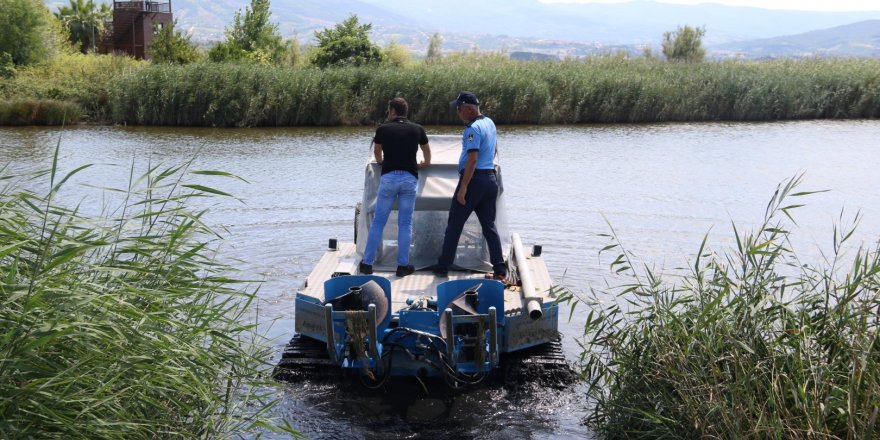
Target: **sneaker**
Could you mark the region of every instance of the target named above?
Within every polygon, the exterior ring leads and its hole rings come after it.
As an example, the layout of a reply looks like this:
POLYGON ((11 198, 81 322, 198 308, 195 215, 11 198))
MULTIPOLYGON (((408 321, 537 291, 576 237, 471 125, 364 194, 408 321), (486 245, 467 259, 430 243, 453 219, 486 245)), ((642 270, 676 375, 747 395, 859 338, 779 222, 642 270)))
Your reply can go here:
POLYGON ((369 275, 373 273, 373 269, 372 265, 364 263, 362 260, 358 265, 359 273, 369 275))
POLYGON ((413 265, 408 265, 402 266, 398 265, 396 272, 396 276, 399 277, 404 277, 413 273, 414 273, 415 269, 413 265))
POLYGON ((448 277, 448 270, 449 269, 438 266, 434 266, 432 269, 433 274, 438 277, 444 277, 442 278, 448 277))

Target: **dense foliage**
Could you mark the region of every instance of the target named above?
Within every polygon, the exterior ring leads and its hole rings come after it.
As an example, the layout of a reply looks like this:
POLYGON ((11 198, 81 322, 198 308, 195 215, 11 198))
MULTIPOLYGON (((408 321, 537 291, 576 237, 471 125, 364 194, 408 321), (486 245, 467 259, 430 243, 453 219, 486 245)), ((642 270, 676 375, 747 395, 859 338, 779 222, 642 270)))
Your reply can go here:
POLYGON ((251 0, 251 6, 246 8, 243 16, 240 10, 236 12, 232 27, 226 29, 226 40, 214 46, 209 52, 208 57, 214 61, 248 61, 260 64, 275 64, 279 62, 284 54, 284 45, 278 30, 278 25, 270 22, 271 13, 269 0, 251 0))
POLYGON ((57 147, 52 169, 27 177, 0 172, 0 289, 0 438, 116 439, 221 438, 267 426, 263 412, 272 405, 254 392, 264 386, 268 348, 245 317, 255 294, 230 277, 231 269, 217 262, 216 245, 220 237, 203 223, 204 212, 191 212, 192 199, 224 193, 200 183, 198 178, 221 178, 229 174, 213 171, 188 171, 189 165, 165 168, 154 164, 142 175, 133 174, 126 187, 111 189, 109 200, 119 201, 100 215, 86 215, 82 206, 67 207, 56 201, 70 178, 90 167, 85 165, 63 176, 57 174, 57 147))
POLYGON ((150 64, 130 58, 107 55, 86 55, 73 52, 56 56, 52 60, 35 66, 18 69, 14 77, 6 80, 0 79, 0 99, 14 102, 54 100, 71 102, 82 109, 84 118, 95 121, 105 121, 109 119, 109 107, 118 79, 123 72, 135 70, 150 64))
POLYGON ((673 63, 652 59, 630 59, 612 56, 554 62, 524 62, 509 60, 503 55, 448 54, 430 64, 420 63, 320 69, 312 67, 267 66, 239 63, 198 63, 181 66, 165 65, 103 55, 63 55, 44 65, 17 69, 14 77, 0 80, 0 100, 64 100, 76 102, 88 120, 131 124, 201 126, 284 126, 372 124, 384 118, 384 104, 392 96, 403 96, 410 102, 412 119, 427 124, 457 124, 461 122, 447 104, 460 90, 472 90, 481 97, 483 112, 501 124, 613 123, 680 121, 746 121, 823 118, 880 118, 880 59, 831 59, 673 63))
POLYGON ((662 44, 662 52, 669 61, 701 62, 705 57, 706 51, 702 44, 702 39, 706 32, 705 28, 693 28, 689 26, 683 26, 674 31, 664 33, 662 44))
POLYGON ((97 42, 106 32, 108 23, 112 17, 112 10, 110 5, 105 3, 95 4, 93 0, 69 0, 69 5, 60 7, 56 15, 64 26, 71 42, 83 53, 96 52, 97 42))
POLYGON ((448 56, 433 64, 408 67, 310 68, 295 69, 225 64, 177 66, 153 66, 125 72, 114 80, 111 105, 113 121, 130 124, 202 126, 279 126, 372 124, 384 118, 384 106, 390 96, 403 96, 410 102, 412 119, 427 124, 459 124, 459 119, 447 103, 461 90, 473 90, 481 99, 483 112, 501 124, 531 124, 732 120, 766 120, 823 118, 880 118, 880 60, 819 60, 763 62, 677 63, 639 59, 598 58, 551 63, 512 61, 502 56, 448 56))
POLYGON ((734 227, 736 249, 719 254, 701 246, 690 269, 674 274, 657 273, 634 260, 612 233, 605 251, 617 256, 610 265, 615 277, 622 277, 619 287, 595 292, 574 302, 589 307, 584 334, 582 361, 584 378, 590 383, 589 395, 595 406, 587 421, 605 438, 781 438, 876 439, 880 431, 880 246, 866 248, 847 246, 853 229, 844 225, 834 228, 832 251, 821 265, 803 263, 789 246, 789 220, 800 203, 791 200, 810 194, 795 191, 799 176, 780 187, 769 203, 764 221, 754 233, 742 233, 734 227))
POLYGON ((54 18, 41 0, 0 0, 0 70, 10 62, 14 65, 25 65, 34 64, 44 60, 55 50, 57 36, 53 22, 54 18))
POLYGON ((379 64, 382 60, 382 53, 380 48, 369 39, 369 35, 372 25, 368 23, 360 24, 357 15, 353 15, 334 27, 315 32, 317 46, 313 54, 312 62, 317 66, 322 68, 373 65, 379 64))
POLYGON ((175 20, 171 25, 160 27, 154 30, 155 34, 153 41, 147 50, 147 54, 154 63, 186 64, 198 61, 201 57, 197 48, 191 41, 190 36, 177 30, 177 21, 175 20))
POLYGON ((442 57, 442 53, 441 49, 442 45, 442 38, 439 33, 434 32, 429 39, 427 51, 425 59, 426 63, 430 64, 442 57))
POLYGON ((413 65, 412 55, 409 50, 395 39, 392 39, 387 46, 382 49, 382 63, 387 66, 396 67, 403 67, 413 65))
POLYGON ((84 114, 78 105, 72 102, 47 99, 48 100, 16 100, 10 101, 0 100, 0 125, 6 126, 27 125, 60 125, 78 123, 84 114))
POLYGON ((14 76, 16 71, 15 64, 10 53, 6 52, 0 52, 0 78, 10 78, 14 76))
MULTIPOLYGON (((473 90, 481 97, 483 112, 502 124, 612 123, 635 122, 833 118, 874 118, 880 115, 880 62, 876 59, 832 59, 700 62, 705 54, 701 41, 706 29, 685 26, 665 34, 664 53, 673 63, 662 62, 649 55, 633 59, 624 54, 543 62, 510 60, 505 54, 469 52, 441 55, 442 38, 436 33, 430 37, 426 62, 414 62, 410 53, 393 39, 383 50, 368 39, 372 24, 359 22, 356 15, 315 35, 319 45, 301 47, 297 39, 282 41, 276 24, 270 22, 269 0, 252 0, 251 6, 237 13, 225 39, 206 54, 213 63, 198 63, 202 57, 187 37, 170 26, 161 28, 148 52, 153 63, 100 55, 78 59, 68 54, 49 60, 47 46, 29 46, 26 42, 57 33, 61 23, 33 0, 0 0, 0 24, 36 20, 35 25, 0 34, 0 100, 14 103, 68 101, 80 108, 87 120, 131 124, 202 126, 272 126, 374 124, 384 118, 383 104, 389 97, 403 96, 412 104, 412 118, 425 124, 458 124, 458 118, 446 103, 461 90, 473 90), (32 67, 23 67, 25 57, 30 62, 49 61, 32 67)), ((101 14, 92 0, 73 0, 59 12, 74 33, 86 35, 99 31, 101 14)))

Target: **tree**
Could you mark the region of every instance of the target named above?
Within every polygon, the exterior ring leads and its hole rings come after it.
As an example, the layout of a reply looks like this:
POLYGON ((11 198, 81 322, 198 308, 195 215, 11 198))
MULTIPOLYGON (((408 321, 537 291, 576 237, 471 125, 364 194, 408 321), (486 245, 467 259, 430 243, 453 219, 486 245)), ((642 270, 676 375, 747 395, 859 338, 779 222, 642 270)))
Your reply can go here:
POLYGON ((45 60, 52 53, 55 40, 57 36, 54 34, 53 23, 54 18, 41 0, 0 0, 0 59, 5 60, 4 64, 21 65, 33 64, 45 60))
POLYGON ((442 57, 441 48, 442 42, 442 38, 439 33, 435 33, 430 37, 429 41, 426 58, 426 62, 430 64, 438 60, 442 57))
POLYGON ((282 64, 292 67, 300 67, 307 63, 307 59, 303 52, 303 48, 300 43, 297 37, 294 36, 285 42, 285 51, 282 64))
POLYGON ((97 40, 102 37, 107 28, 106 24, 112 15, 112 10, 108 4, 102 3, 98 6, 91 0, 69 0, 69 6, 60 7, 56 15, 68 31, 70 41, 77 46, 82 53, 86 53, 90 50, 95 53, 97 40))
POLYGON ((11 54, 4 52, 0 52, 0 78, 10 78, 14 76, 16 72, 15 66, 13 62, 11 54))
POLYGON ((209 53, 210 59, 216 61, 226 61, 245 60, 267 64, 276 64, 282 61, 285 52, 285 48, 278 30, 278 25, 270 22, 270 0, 251 0, 251 7, 246 7, 243 17, 240 10, 235 15, 232 28, 226 28, 226 41, 220 43, 212 48, 209 53))
POLYGON ((185 64, 197 61, 200 56, 197 48, 191 41, 190 36, 174 29, 177 27, 177 19, 170 26, 154 26, 154 32, 155 36, 152 43, 148 48, 147 53, 153 62, 162 63, 185 64))
POLYGON ((706 33, 705 27, 692 28, 689 26, 683 26, 672 32, 665 32, 662 45, 662 51, 666 58, 670 61, 701 62, 705 57, 706 51, 702 46, 702 38, 706 33))
POLYGON ((399 43, 396 39, 392 39, 384 49, 382 55, 382 63, 388 65, 398 67, 403 67, 410 63, 412 59, 412 55, 408 49, 399 43))
POLYGON ((333 28, 326 29, 315 33, 318 44, 312 56, 312 62, 322 68, 334 66, 357 66, 373 64, 379 64, 382 60, 381 49, 369 40, 369 33, 372 27, 369 23, 359 24, 357 15, 352 14, 349 18, 338 24, 333 28))

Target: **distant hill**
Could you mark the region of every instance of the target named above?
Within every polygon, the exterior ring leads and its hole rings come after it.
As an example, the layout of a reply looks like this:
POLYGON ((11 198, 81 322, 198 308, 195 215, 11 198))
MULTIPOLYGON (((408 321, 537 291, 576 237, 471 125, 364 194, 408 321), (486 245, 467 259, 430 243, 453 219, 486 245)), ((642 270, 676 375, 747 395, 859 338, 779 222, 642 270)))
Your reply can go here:
MULTIPOLYGON (((361 21, 373 24, 372 38, 383 45, 394 39, 416 53, 425 53, 429 35, 438 31, 443 37, 443 50, 505 50, 509 52, 530 52, 554 57, 581 56, 599 52, 622 51, 641 53, 641 46, 658 47, 664 32, 676 29, 679 25, 706 26, 705 44, 711 49, 717 48, 724 53, 740 51, 744 54, 758 53, 766 57, 773 52, 755 52, 746 45, 760 39, 774 39, 782 35, 798 35, 821 29, 834 28, 865 20, 880 20, 880 11, 856 12, 819 12, 774 10, 746 7, 733 7, 716 4, 680 5, 644 0, 610 4, 547 4, 534 0, 410 0, 392 3, 385 0, 271 0, 272 18, 285 38, 296 37, 304 43, 314 42, 314 32, 331 26, 356 13, 361 21)), ((195 41, 207 44, 224 39, 224 29, 231 24, 235 13, 249 5, 250 0, 173 0, 173 12, 180 25, 191 33, 195 41)), ((871 51, 854 42, 838 44, 841 54, 851 49, 860 54, 871 51)), ((46 2, 53 11, 66 2, 52 0, 46 2)))
POLYGON ((558 61, 559 57, 558 56, 541 53, 534 52, 520 51, 514 51, 509 54, 510 59, 524 61, 558 61))
POLYGON ((711 47, 712 52, 718 55, 739 56, 750 58, 779 57, 845 56, 880 57, 880 20, 868 20, 850 24, 793 35, 731 43, 711 47))
MULTIPOLYGON (((375 6, 358 0, 271 0, 271 21, 279 25, 279 30, 285 38, 296 37, 304 41, 312 39, 315 31, 330 27, 342 21, 352 14, 358 15, 362 22, 371 22, 376 27, 388 27, 401 22, 406 23, 408 19, 384 8, 375 6)), ((218 41, 224 39, 224 29, 231 25, 235 13, 250 5, 250 0, 216 0, 209 2, 201 0, 172 0, 173 12, 178 21, 184 28, 192 31, 194 39, 200 41, 218 41)))
MULTIPOLYGON (((718 43, 793 34, 847 24, 866 19, 880 19, 880 11, 866 12, 827 12, 774 10, 749 7, 735 7, 716 4, 680 5, 644 0, 636 0, 625 3, 609 3, 545 4, 535 0, 476 1, 470 0, 408 0, 389 7, 390 11, 445 32, 504 35, 510 36, 614 44, 634 44, 659 42, 664 31, 674 30, 679 25, 703 26, 707 28, 707 42, 718 43)), ((387 0, 360 0, 365 3, 388 8, 387 0)))

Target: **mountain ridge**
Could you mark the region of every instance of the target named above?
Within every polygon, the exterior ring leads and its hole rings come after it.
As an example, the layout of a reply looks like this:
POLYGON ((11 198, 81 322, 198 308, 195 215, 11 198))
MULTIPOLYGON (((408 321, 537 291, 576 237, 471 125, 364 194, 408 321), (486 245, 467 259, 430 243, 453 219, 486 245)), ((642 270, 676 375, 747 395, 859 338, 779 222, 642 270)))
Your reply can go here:
MULTIPOLYGON (((682 5, 643 0, 611 4, 588 4, 542 3, 537 0, 482 1, 462 0, 411 0, 405 3, 391 3, 381 0, 272 0, 270 21, 278 24, 280 33, 286 38, 296 38, 305 44, 314 43, 314 32, 332 26, 355 13, 363 23, 373 24, 372 39, 383 46, 394 39, 416 54, 425 54, 429 36, 436 32, 443 36, 443 51, 482 50, 531 52, 559 57, 588 55, 605 52, 624 51, 639 55, 645 46, 658 50, 664 32, 671 31, 682 25, 704 26, 707 30, 704 42, 712 57, 716 49, 721 57, 736 54, 762 57, 775 55, 755 49, 754 45, 763 44, 786 52, 786 44, 748 43, 753 41, 799 35, 868 20, 880 20, 880 11, 842 12, 788 11, 712 4, 682 5)), ((231 25, 235 13, 250 5, 250 0, 218 0, 211 2, 195 0, 174 0, 171 6, 180 26, 192 35, 194 41, 206 46, 225 38, 224 29, 231 25)), ((851 36, 854 42, 842 42, 831 48, 799 46, 799 52, 846 56, 872 53, 873 49, 859 48, 856 36, 851 36)), ((63 3, 54 0, 47 3, 54 10, 63 3)))
POLYGON ((867 57, 880 57, 880 20, 866 20, 846 25, 812 31, 800 34, 730 43, 715 46, 711 48, 716 52, 751 58, 780 57, 806 57, 843 55, 867 57))

